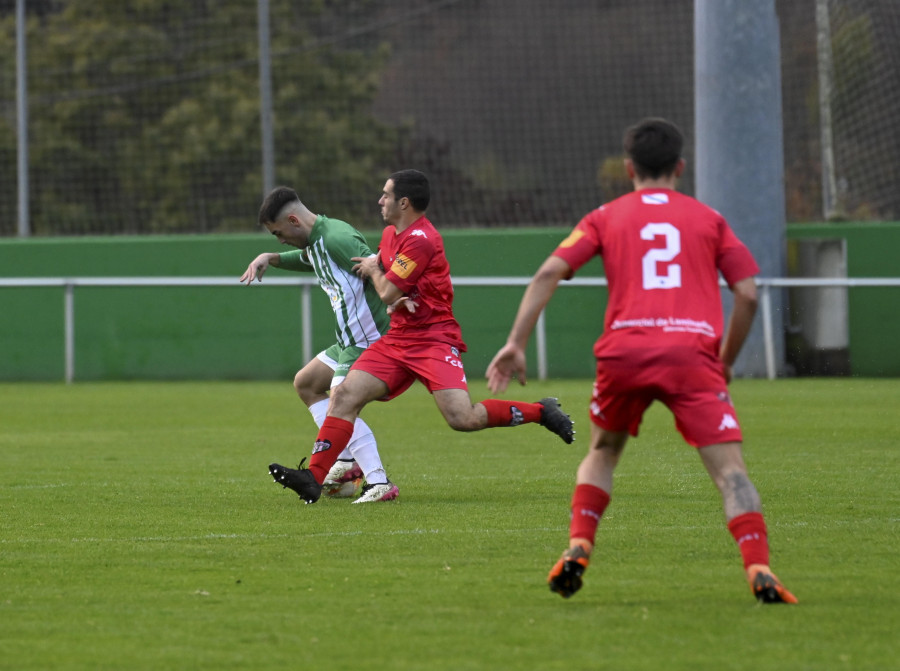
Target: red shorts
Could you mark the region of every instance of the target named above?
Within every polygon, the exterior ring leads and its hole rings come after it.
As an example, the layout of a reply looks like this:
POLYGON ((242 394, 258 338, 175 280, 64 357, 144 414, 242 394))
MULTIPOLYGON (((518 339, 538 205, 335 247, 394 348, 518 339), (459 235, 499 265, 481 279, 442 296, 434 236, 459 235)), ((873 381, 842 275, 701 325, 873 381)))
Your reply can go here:
POLYGON ((658 357, 653 360, 637 360, 631 356, 598 359, 597 374, 590 407, 591 419, 598 426, 608 431, 627 431, 635 437, 644 413, 653 401, 658 400, 668 407, 674 415, 676 428, 690 445, 698 447, 721 443, 743 441, 737 414, 728 393, 721 363, 707 356, 697 356, 691 364, 682 359, 677 365, 669 365, 658 357))
POLYGON ((421 381, 430 392, 446 389, 462 389, 468 391, 465 373, 458 348, 445 343, 406 343, 398 344, 386 342, 385 338, 381 338, 364 350, 351 368, 364 371, 374 376, 386 384, 389 391, 381 400, 389 400, 403 393, 417 380, 421 381))

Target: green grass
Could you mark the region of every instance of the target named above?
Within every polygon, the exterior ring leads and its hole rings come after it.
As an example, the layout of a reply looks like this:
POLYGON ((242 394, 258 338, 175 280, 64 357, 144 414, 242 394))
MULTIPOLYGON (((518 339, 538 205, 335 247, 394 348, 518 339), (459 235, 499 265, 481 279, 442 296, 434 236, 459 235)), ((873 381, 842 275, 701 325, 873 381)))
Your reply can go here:
MULTIPOLYGON (((544 577, 566 543, 573 472, 586 447, 588 380, 534 383, 511 394, 528 400, 558 394, 580 430, 575 445, 568 447, 535 425, 462 435, 445 427, 428 394, 419 386, 393 402, 369 406, 364 415, 377 433, 384 461, 402 493, 398 502, 363 506, 330 499, 305 507, 292 492, 273 486, 265 468, 271 460, 291 463, 310 451, 313 424, 289 383, 198 383, 0 384, 0 669, 310 669, 473 670, 702 669, 879 670, 897 667, 900 446, 900 380, 833 379, 823 380, 737 380, 732 389, 744 427, 747 465, 763 499, 769 525, 773 568, 802 602, 797 606, 758 606, 750 594, 715 491, 693 450, 682 443, 665 408, 654 405, 620 465, 616 487, 582 591, 568 601, 548 592, 544 577)), ((473 399, 487 392, 476 382, 473 399)))

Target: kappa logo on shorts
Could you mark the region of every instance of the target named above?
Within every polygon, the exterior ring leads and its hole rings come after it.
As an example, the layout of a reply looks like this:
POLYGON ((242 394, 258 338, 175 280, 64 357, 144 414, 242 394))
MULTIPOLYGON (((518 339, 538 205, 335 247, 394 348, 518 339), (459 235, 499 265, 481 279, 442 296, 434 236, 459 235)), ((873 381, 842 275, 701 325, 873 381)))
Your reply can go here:
POLYGON ((312 452, 314 454, 325 451, 331 448, 332 444, 330 440, 317 440, 314 445, 312 452))
POLYGON ((718 430, 721 431, 729 429, 739 429, 739 426, 735 418, 729 413, 724 413, 718 430))

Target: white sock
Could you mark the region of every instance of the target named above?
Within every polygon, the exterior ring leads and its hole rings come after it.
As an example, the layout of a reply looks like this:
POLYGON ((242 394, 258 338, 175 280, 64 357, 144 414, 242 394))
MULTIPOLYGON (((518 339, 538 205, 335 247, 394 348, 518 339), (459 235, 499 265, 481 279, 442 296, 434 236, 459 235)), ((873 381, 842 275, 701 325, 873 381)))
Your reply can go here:
POLYGON ((388 480, 377 449, 377 444, 373 433, 366 423, 359 416, 355 422, 352 436, 347 448, 362 470, 368 484, 386 484, 388 480))
MULTIPOLYGON (((317 426, 321 428, 322 425, 327 415, 327 411, 329 403, 329 399, 326 398, 311 405, 308 408, 317 426)), ((349 460, 353 459, 349 446, 344 449, 338 457, 339 460, 349 460)))

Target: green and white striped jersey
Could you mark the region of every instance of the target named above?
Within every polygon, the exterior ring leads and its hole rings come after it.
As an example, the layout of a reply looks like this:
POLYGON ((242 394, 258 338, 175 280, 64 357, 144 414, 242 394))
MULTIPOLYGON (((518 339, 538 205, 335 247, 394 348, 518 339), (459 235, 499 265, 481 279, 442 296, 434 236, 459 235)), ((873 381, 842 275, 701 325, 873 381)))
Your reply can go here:
POLYGON ((339 344, 344 347, 367 347, 388 330, 390 319, 386 312, 386 307, 370 282, 366 282, 350 269, 356 264, 350 258, 371 256, 373 253, 362 234, 346 222, 319 214, 311 231, 308 248, 280 254, 280 267, 291 270, 313 270, 321 287, 329 297, 336 321, 336 334, 339 344))

